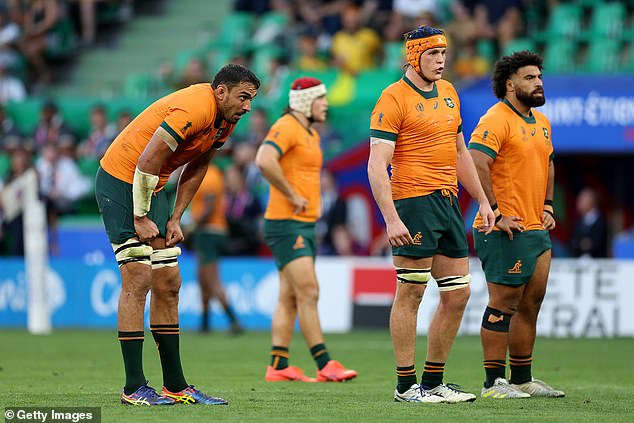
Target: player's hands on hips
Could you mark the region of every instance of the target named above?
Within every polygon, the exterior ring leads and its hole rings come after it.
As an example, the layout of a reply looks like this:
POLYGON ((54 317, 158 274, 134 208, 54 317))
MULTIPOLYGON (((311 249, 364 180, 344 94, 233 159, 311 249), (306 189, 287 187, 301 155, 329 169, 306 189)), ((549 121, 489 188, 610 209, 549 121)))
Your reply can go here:
POLYGON ((543 211, 542 216, 542 220, 544 229, 549 230, 553 230, 556 226, 556 222, 554 216, 546 211, 543 211))
POLYGON ((390 243, 393 247, 397 247, 411 245, 414 243, 409 231, 403 222, 399 219, 392 222, 386 222, 386 228, 390 243))
POLYGON ((488 202, 480 203, 479 208, 479 213, 482 218, 482 224, 477 228, 479 232, 484 232, 486 236, 491 233, 495 225, 495 215, 488 202))
POLYGON ((309 201, 304 198, 294 193, 291 197, 290 200, 294 208, 294 213, 295 215, 299 214, 303 212, 307 209, 308 202, 309 201))
POLYGON ((523 220, 523 218, 516 216, 502 216, 502 218, 494 225, 504 232, 506 232, 510 240, 513 240, 513 232, 523 232, 525 228, 521 223, 523 220))
POLYGON ((176 245, 184 240, 184 236, 179 221, 169 219, 166 225, 166 247, 172 247, 176 245))
POLYGON ((153 240, 159 235, 159 231, 155 223, 146 216, 140 217, 134 215, 134 223, 135 231, 140 241, 145 243, 153 240))

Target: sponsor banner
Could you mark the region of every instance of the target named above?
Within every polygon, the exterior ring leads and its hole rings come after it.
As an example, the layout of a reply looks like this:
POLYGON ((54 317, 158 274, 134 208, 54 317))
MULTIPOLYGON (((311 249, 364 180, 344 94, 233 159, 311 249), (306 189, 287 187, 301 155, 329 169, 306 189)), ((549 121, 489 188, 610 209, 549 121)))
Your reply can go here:
MULTIPOLYGON (((589 260, 559 259, 553 261, 546 295, 538 321, 538 334, 544 336, 569 337, 599 337, 634 336, 634 308, 628 304, 634 296, 634 285, 630 283, 634 268, 634 260, 589 260)), ((387 327, 396 282, 390 258, 318 258, 317 273, 320 284, 319 308, 322 327, 325 332, 346 332, 355 327, 387 327)), ((114 260, 101 261, 61 259, 51 259, 47 279, 48 296, 54 327, 87 327, 116 328, 116 316, 120 284, 119 272, 114 260)), ((219 270, 229 299, 246 327, 251 330, 269 330, 272 316, 277 301, 279 281, 277 271, 271 259, 245 259, 222 259, 219 270)), ((16 259, 1 259, 0 264, 0 327, 25 327, 27 300, 24 261, 16 259)), ((197 329, 200 323, 200 291, 195 278, 195 262, 190 256, 179 259, 183 281, 179 307, 181 328, 197 329)), ((472 292, 460 330, 462 334, 479 335, 481 317, 488 300, 486 283, 478 261, 471 260, 472 292)), ((438 291, 432 279, 427 288, 419 311, 418 332, 425 334, 439 299, 438 291)), ((213 304, 213 328, 222 329, 228 325, 218 304, 213 304)))
MULTIPOLYGON (((634 261, 557 259, 552 263, 546 296, 542 305, 537 327, 538 335, 560 337, 601 337, 634 336, 634 308, 628 305, 634 295, 634 288, 630 276, 634 270, 634 261)), ((465 312, 460 330, 460 334, 479 335, 482 316, 488 301, 488 292, 483 272, 477 259, 471 259, 470 266, 472 278, 471 287, 471 296, 465 312)), ((362 296, 355 294, 355 322, 361 321, 360 327, 367 327, 367 316, 371 316, 374 312, 385 314, 385 296, 362 296), (370 305, 366 298, 375 298, 374 304, 370 305)), ((418 316, 418 332, 425 335, 439 300, 439 294, 435 282, 431 279, 425 292, 418 316)), ((383 267, 377 266, 375 282, 371 292, 393 292, 394 279, 390 280, 388 272, 393 271, 387 262, 383 267)), ((353 275, 363 274, 365 279, 369 278, 366 272, 367 264, 357 261, 353 275)), ((353 280, 354 287, 368 282, 353 280)), ((374 327, 387 327, 387 323, 379 324, 374 327)))
MULTIPOLYGON (((116 328, 118 299, 121 287, 119 272, 113 258, 102 260, 89 255, 82 259, 51 259, 46 280, 54 327, 91 327, 116 328)), ((227 259, 220 262, 220 273, 229 300, 245 327, 252 330, 270 330, 272 315, 276 305, 279 288, 278 273, 271 259, 227 259)), ((319 306, 323 330, 330 332, 345 332, 351 329, 351 306, 349 285, 340 281, 352 279, 346 274, 351 267, 341 260, 323 259, 317 270, 321 285, 322 294, 319 306), (339 275, 335 279, 329 275, 339 275)), ((0 263, 0 326, 26 327, 27 288, 24 261, 20 259, 2 259, 0 263)), ((195 259, 185 256, 179 259, 183 283, 180 291, 179 322, 182 328, 198 329, 201 315, 200 291, 195 275, 195 259)), ((212 302, 212 321, 214 329, 225 329, 228 323, 219 304, 212 302)), ((149 297, 146 306, 146 325, 148 321, 149 297)))
MULTIPOLYGON (((634 152, 634 77, 626 75, 576 76, 553 76, 545 75, 544 80, 544 88, 547 100, 545 105, 538 109, 548 117, 552 126, 552 137, 555 153, 570 152, 578 153, 583 152, 634 152)), ((494 98, 489 80, 482 80, 461 90, 460 95, 464 129, 467 142, 481 115, 498 100, 494 98)))

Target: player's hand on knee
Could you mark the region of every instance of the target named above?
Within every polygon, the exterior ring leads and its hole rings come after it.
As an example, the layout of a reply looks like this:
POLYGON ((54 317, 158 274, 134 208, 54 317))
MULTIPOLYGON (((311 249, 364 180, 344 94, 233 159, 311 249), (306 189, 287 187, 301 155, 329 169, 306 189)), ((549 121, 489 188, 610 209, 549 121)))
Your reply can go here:
POLYGON ((168 220, 166 227, 166 247, 172 247, 183 241, 184 237, 180 223, 172 220, 168 220))
POLYGON ((513 232, 523 232, 525 228, 521 223, 523 220, 523 218, 516 216, 502 216, 502 218, 496 223, 496 227, 508 234, 509 240, 513 240, 513 232))
POLYGON ((409 231, 403 222, 399 218, 397 221, 391 222, 386 224, 387 228, 387 232, 391 245, 395 247, 410 245, 414 243, 409 231))
POLYGON ((153 240, 159 235, 159 231, 155 223, 146 216, 141 217, 135 216, 134 219, 134 225, 136 233, 138 237, 141 242, 148 242, 153 240))

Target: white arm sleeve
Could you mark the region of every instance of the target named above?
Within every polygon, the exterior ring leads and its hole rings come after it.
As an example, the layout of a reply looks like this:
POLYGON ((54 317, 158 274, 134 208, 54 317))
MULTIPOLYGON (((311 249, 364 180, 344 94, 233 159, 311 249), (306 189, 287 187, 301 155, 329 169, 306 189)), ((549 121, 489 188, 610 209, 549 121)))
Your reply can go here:
POLYGON ((143 172, 136 168, 135 171, 133 185, 133 201, 134 215, 138 217, 143 217, 149 212, 152 195, 155 188, 159 181, 159 176, 143 172))

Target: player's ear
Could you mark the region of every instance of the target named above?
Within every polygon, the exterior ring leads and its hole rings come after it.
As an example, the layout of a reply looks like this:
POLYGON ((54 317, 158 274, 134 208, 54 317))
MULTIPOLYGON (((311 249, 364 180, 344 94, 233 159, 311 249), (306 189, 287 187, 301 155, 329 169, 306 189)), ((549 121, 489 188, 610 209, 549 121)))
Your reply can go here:
POLYGON ((506 92, 513 92, 515 91, 514 87, 514 83, 513 82, 510 78, 506 80, 506 92))
POLYGON ((228 93, 228 89, 226 85, 224 84, 219 84, 214 90, 218 99, 218 100, 223 101, 225 97, 226 97, 228 93))

